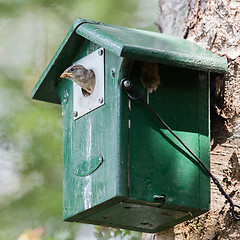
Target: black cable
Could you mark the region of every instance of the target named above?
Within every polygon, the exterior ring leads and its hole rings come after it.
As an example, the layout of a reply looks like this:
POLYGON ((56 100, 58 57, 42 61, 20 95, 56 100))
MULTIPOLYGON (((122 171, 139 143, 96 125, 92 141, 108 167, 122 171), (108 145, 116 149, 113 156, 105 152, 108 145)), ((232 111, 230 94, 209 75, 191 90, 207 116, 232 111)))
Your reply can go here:
POLYGON ((198 162, 208 175, 213 181, 218 188, 221 193, 226 199, 229 202, 232 215, 233 216, 235 220, 240 220, 240 214, 237 213, 234 209, 234 208, 238 208, 240 209, 239 205, 234 204, 231 198, 225 191, 220 183, 216 178, 210 171, 206 166, 194 152, 181 140, 165 122, 160 116, 143 98, 143 91, 141 94, 137 93, 135 89, 133 87, 130 81, 126 79, 122 79, 120 84, 121 88, 126 95, 131 99, 137 101, 135 100, 139 100, 142 104, 146 105, 145 106, 162 124, 181 144, 198 162), (135 97, 130 94, 130 92, 131 92, 139 96, 135 96, 135 97))

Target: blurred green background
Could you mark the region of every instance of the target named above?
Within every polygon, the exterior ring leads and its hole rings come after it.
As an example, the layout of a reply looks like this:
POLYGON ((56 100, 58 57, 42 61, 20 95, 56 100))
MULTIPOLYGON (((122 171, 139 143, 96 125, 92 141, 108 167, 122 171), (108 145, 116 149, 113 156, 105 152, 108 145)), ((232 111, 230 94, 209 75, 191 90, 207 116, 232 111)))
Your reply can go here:
POLYGON ((38 80, 76 18, 82 18, 99 21, 111 24, 157 31, 153 23, 158 14, 158 0, 120 0, 116 1, 110 0, 34 0, 0 0, 0 114, 0 240, 25 239, 27 235, 45 232, 41 239, 57 239, 61 240, 74 239, 139 239, 139 234, 105 228, 94 228, 95 238, 90 238, 89 229, 85 229, 89 235, 85 238, 83 237, 84 233, 84 225, 62 222, 62 123, 61 106, 30 100, 31 91, 38 80))

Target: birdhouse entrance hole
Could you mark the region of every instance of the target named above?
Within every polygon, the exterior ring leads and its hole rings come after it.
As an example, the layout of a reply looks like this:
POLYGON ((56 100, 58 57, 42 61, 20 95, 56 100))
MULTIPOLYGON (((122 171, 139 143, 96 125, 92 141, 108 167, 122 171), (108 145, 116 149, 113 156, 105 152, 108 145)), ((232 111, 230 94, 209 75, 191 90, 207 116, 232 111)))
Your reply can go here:
POLYGON ((96 79, 96 81, 94 89, 91 95, 85 93, 78 84, 74 83, 73 84, 73 102, 74 116, 74 120, 75 120, 88 113, 103 105, 104 105, 104 50, 105 49, 101 48, 97 50, 75 62, 73 65, 83 65, 85 68, 90 69, 94 72, 96 79))

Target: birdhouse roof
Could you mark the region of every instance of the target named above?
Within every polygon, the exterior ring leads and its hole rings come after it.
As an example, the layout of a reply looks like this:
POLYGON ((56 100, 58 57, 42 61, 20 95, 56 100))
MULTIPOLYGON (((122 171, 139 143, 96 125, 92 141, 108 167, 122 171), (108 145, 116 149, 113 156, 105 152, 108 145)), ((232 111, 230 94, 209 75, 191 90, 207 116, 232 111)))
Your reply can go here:
POLYGON ((60 75, 73 61, 81 48, 84 39, 87 39, 95 44, 108 50, 120 57, 124 57, 143 61, 156 62, 178 67, 210 72, 223 73, 227 72, 227 64, 226 60, 203 48, 187 40, 172 36, 167 35, 160 33, 122 27, 105 24, 98 22, 81 19, 77 19, 74 23, 70 30, 57 51, 32 92, 32 98, 55 103, 60 103, 56 87, 60 75))

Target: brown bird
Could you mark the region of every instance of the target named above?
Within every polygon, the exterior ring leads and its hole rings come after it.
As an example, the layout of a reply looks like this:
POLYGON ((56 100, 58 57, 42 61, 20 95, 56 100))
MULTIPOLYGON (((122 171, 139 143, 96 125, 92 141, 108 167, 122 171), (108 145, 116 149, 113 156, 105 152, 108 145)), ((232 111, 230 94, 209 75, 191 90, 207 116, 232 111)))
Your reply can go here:
POLYGON ((66 78, 78 84, 82 89, 84 95, 91 95, 94 89, 96 80, 94 72, 90 69, 86 69, 84 66, 80 65, 74 65, 69 67, 61 74, 60 78, 66 78))
POLYGON ((160 83, 160 79, 158 65, 157 63, 143 62, 145 63, 142 63, 141 71, 140 75, 140 79, 144 87, 146 87, 148 91, 148 93, 152 93, 154 89, 154 91, 156 91, 158 86, 160 83))

